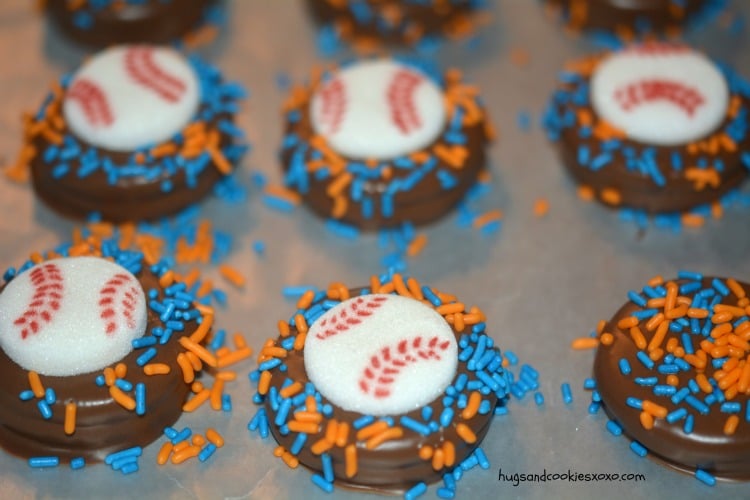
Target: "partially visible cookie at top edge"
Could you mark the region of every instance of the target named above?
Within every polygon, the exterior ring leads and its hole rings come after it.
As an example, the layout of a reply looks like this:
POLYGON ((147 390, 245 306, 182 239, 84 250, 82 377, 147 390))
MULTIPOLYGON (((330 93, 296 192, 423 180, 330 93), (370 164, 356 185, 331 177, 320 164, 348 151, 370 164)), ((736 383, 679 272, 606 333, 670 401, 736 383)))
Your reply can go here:
POLYGON ((298 193, 316 214, 367 229, 376 229, 405 223, 425 224, 436 220, 451 211, 475 182, 486 165, 486 150, 493 132, 477 88, 464 82, 458 70, 449 70, 444 75, 410 61, 385 58, 354 61, 325 71, 314 73, 309 83, 293 88, 283 110, 286 121, 281 157, 285 172, 284 185, 298 193))
POLYGON ((701 53, 685 45, 656 42, 648 42, 570 62, 560 74, 557 89, 551 97, 544 119, 549 138, 557 144, 563 165, 580 186, 580 192, 609 206, 638 209, 649 213, 682 212, 717 201, 723 195, 740 184, 748 176, 748 160, 744 152, 750 145, 748 133, 748 113, 750 109, 750 86, 730 69, 717 64, 701 53))
POLYGON ((726 0, 627 0, 623 1, 619 0, 543 0, 546 7, 564 20, 567 26, 576 31, 600 31, 613 33, 628 39, 634 35, 657 34, 676 35, 687 25, 703 15, 707 15, 726 4, 726 0))
POLYGON ((231 174, 247 149, 243 131, 235 125, 234 118, 247 92, 239 84, 225 81, 219 70, 194 56, 187 57, 171 48, 147 45, 121 45, 97 53, 71 75, 64 76, 53 88, 36 113, 25 117, 24 144, 18 163, 30 166, 34 189, 43 202, 63 215, 80 218, 96 212, 105 220, 116 222, 151 219, 175 213, 209 194, 214 185, 225 176, 231 174))
POLYGON ((453 39, 466 37, 475 32, 479 24, 484 7, 483 2, 476 0, 460 0, 448 2, 440 0, 388 0, 384 1, 370 0, 363 1, 337 0, 308 0, 307 4, 312 14, 321 25, 329 27, 340 39, 352 43, 356 49, 363 51, 372 51, 384 45, 413 46, 428 37, 453 39))
POLYGON ((628 293, 629 300, 604 326, 594 364, 596 387, 606 412, 640 448, 669 466, 704 477, 746 481, 750 479, 750 428, 746 416, 750 393, 750 366, 748 362, 750 330, 750 298, 750 285, 733 278, 716 278, 682 270, 676 279, 667 281, 657 277, 642 289, 628 293))
POLYGON ((102 1, 84 0, 73 2, 66 0, 46 0, 46 12, 53 22, 72 40, 83 45, 102 48, 114 44, 139 43, 149 43, 156 44, 173 42, 189 34, 204 23, 211 8, 215 8, 218 2, 214 0, 128 0, 121 1, 107 0, 102 1))

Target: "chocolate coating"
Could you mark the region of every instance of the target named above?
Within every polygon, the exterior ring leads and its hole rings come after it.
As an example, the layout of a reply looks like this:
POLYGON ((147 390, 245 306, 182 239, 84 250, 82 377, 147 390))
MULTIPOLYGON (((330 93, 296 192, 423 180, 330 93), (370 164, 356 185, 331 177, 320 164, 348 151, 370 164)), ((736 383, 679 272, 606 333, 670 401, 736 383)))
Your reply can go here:
MULTIPOLYGON (((689 411, 695 418, 693 433, 688 434, 683 431, 684 420, 671 424, 663 419, 656 419, 652 430, 646 430, 641 424, 639 418, 640 411, 627 405, 625 400, 629 397, 652 401, 667 408, 671 412, 686 405, 675 405, 669 397, 656 397, 653 393, 653 387, 643 386, 634 382, 636 377, 652 377, 659 374, 654 370, 647 370, 636 357, 638 350, 628 333, 617 327, 618 321, 641 309, 630 301, 622 307, 605 326, 604 330, 614 335, 615 341, 609 346, 599 345, 594 364, 594 374, 607 414, 621 425, 628 436, 644 445, 653 454, 667 465, 680 470, 694 472, 696 468, 704 469, 720 478, 735 480, 750 480, 750 429, 744 419, 744 410, 750 398, 745 394, 739 394, 732 400, 741 403, 740 423, 734 435, 726 436, 722 430, 729 414, 720 411, 716 402, 708 415, 701 415, 695 410, 689 411), (632 373, 627 376, 621 375, 618 362, 623 358, 630 362, 632 373)), ((697 373, 695 369, 677 374, 683 387, 697 373)), ((738 298, 731 292, 721 303, 736 305, 738 298)), ((704 372, 707 377, 712 377, 716 370, 709 361, 704 372)), ((649 342, 653 334, 644 327, 645 321, 641 325, 641 329, 649 342)), ((662 346, 671 338, 679 338, 679 334, 669 331, 662 346)), ((750 284, 739 283, 746 293, 750 293, 750 284)), ((705 278, 702 285, 709 288, 713 278, 705 278)), ((664 384, 665 375, 661 375, 658 384, 664 384)), ((701 392, 697 397, 702 400, 706 394, 701 392)), ((677 281, 678 286, 684 282, 677 281)))
MULTIPOLYGON (((326 452, 331 456, 336 484, 358 489, 383 493, 399 493, 409 489, 419 482, 431 483, 441 479, 446 470, 434 471, 430 460, 422 460, 417 451, 423 446, 441 446, 444 441, 451 441, 455 444, 456 464, 460 464, 479 445, 489 429, 494 414, 493 410, 483 415, 478 413, 469 420, 464 420, 457 409, 453 422, 463 422, 474 432, 477 438, 473 444, 466 443, 457 433, 455 425, 449 425, 425 436, 406 428, 401 438, 389 440, 374 449, 367 449, 362 441, 357 441, 357 473, 352 479, 346 479, 344 448, 334 447, 326 452)), ((280 388, 287 378, 300 382, 303 386, 310 381, 305 369, 304 351, 289 350, 284 360, 287 370, 283 372, 276 370, 272 371, 271 386, 280 388)), ((316 472, 320 472, 320 457, 312 453, 309 444, 317 439, 311 436, 296 456, 302 464, 316 472)), ((332 419, 351 424, 364 414, 345 410, 323 398, 323 404, 332 404, 333 410, 332 419)), ((271 432, 278 443, 286 449, 290 448, 296 436, 291 433, 283 436, 276 425, 269 425, 271 432)), ((433 418, 437 418, 443 409, 442 395, 426 405, 432 409, 433 418)), ((473 376, 467 367, 467 363, 459 360, 453 381, 463 373, 472 380, 473 376)), ((274 421, 276 413, 267 397, 264 404, 270 422, 274 421)), ((491 392, 483 397, 493 409, 498 403, 498 396, 491 392)), ((403 415, 422 422, 421 407, 403 415)), ((362 288, 349 290, 351 297, 359 295, 362 288)), ((291 335, 298 334, 296 328, 290 327, 291 335)), ((453 330, 458 342, 460 334, 453 330)), ((400 415, 393 415, 397 422, 400 415)), ((356 432, 352 427, 350 433, 356 432)))
MULTIPOLYGON (((734 150, 720 148, 716 154, 707 154, 702 150, 692 151, 688 145, 668 146, 657 146, 620 137, 621 144, 602 168, 594 169, 587 165, 582 165, 579 160, 579 149, 588 148, 592 159, 604 152, 604 142, 592 134, 583 134, 579 123, 573 125, 559 127, 559 140, 556 142, 562 162, 568 172, 579 184, 593 188, 595 198, 606 205, 616 207, 623 206, 643 210, 650 213, 675 212, 685 212, 697 206, 714 202, 727 192, 735 188, 748 177, 748 172, 742 162, 742 152, 750 147, 750 135, 745 134, 734 150), (658 186, 652 178, 636 169, 628 168, 628 158, 620 152, 630 149, 638 154, 649 148, 654 150, 654 162, 665 181, 665 186, 658 186), (708 184, 699 189, 694 182, 686 177, 686 168, 695 164, 699 158, 706 158, 709 162, 720 161, 724 168, 716 171, 719 181, 717 185, 708 184), (616 190, 621 196, 620 203, 614 203, 604 195, 606 190, 616 190), (683 158, 684 168, 680 170, 672 168, 673 154, 683 158)), ((592 117, 596 125, 599 119, 588 97, 585 101, 552 102, 551 108, 558 117, 569 113, 579 116, 582 112, 592 117)), ((563 83, 560 88, 575 94, 587 88, 591 78, 587 76, 577 83, 563 83)), ((722 123, 707 139, 728 129, 734 118, 728 115, 722 123)), ((747 96, 732 92, 731 98, 738 99, 743 109, 750 107, 750 100, 747 96)))
POLYGON ((307 4, 312 14, 320 24, 336 26, 342 38, 364 41, 383 42, 396 45, 413 44, 425 35, 436 35, 449 34, 471 24, 471 16, 475 9, 468 0, 444 2, 437 7, 430 2, 420 2, 397 0, 365 0, 372 14, 367 20, 358 19, 350 7, 351 2, 336 2, 328 0, 308 0, 307 4))
POLYGON ((66 35, 76 42, 95 47, 101 47, 121 43, 165 43, 175 40, 197 26, 201 20, 205 9, 216 0, 173 0, 166 2, 159 0, 149 0, 135 4, 127 2, 118 3, 121 7, 116 8, 111 5, 101 9, 92 10, 92 26, 88 29, 83 29, 75 25, 73 13, 67 6, 69 0, 47 0, 47 11, 50 17, 62 30, 66 35))
POLYGON ((574 29, 619 31, 623 30, 632 31, 640 28, 642 23, 647 25, 651 30, 663 32, 677 29, 686 23, 690 17, 698 13, 706 4, 707 0, 685 0, 683 8, 676 8, 674 0, 590 0, 582 2, 578 0, 547 0, 548 4, 556 8, 561 8, 565 17, 574 29), (577 7, 585 4, 585 8, 577 7))
MULTIPOLYGON (((461 132, 466 138, 465 147, 467 154, 460 169, 452 166, 436 155, 437 163, 425 176, 410 189, 397 191, 393 198, 393 216, 383 215, 380 193, 390 185, 406 178, 413 173, 413 169, 391 168, 392 176, 387 180, 372 180, 365 183, 364 193, 371 196, 373 204, 372 217, 368 218, 362 214, 362 204, 348 196, 348 209, 338 220, 368 230, 372 230, 399 225, 406 222, 418 225, 430 223, 448 214, 463 198, 469 188, 475 184, 486 163, 486 148, 490 139, 486 114, 482 108, 480 120, 462 127, 461 132), (456 185, 448 189, 443 188, 437 174, 439 170, 447 171, 456 178, 456 185)), ((300 195, 312 211, 324 218, 331 218, 334 208, 334 199, 327 194, 328 188, 336 179, 331 176, 323 179, 308 174, 309 189, 300 195)), ((309 143, 315 135, 311 122, 309 99, 296 109, 299 114, 298 119, 286 121, 285 134, 294 134, 303 143, 309 143)), ((297 150, 288 147, 281 152, 281 159, 285 171, 289 170, 297 150)), ((419 152, 429 153, 437 144, 448 145, 443 138, 451 123, 447 123, 435 142, 419 152)), ((306 148, 305 161, 309 160, 313 154, 312 148, 306 148)), ((340 156, 346 162, 363 161, 340 156)))
MULTIPOLYGON (((108 388, 95 385, 95 379, 102 371, 67 377, 40 376, 43 386, 53 388, 58 399, 51 405, 52 417, 48 420, 43 419, 34 400, 22 401, 18 394, 29 389, 28 372, 19 366, 0 349, 0 445, 9 452, 24 458, 39 456, 58 456, 64 463, 75 457, 83 457, 88 461, 102 461, 110 453, 134 446, 145 446, 161 436, 164 428, 173 424, 182 415, 182 409, 191 387, 183 382, 182 373, 176 361, 177 354, 183 351, 177 339, 193 332, 198 325, 194 322, 186 323, 184 332, 176 332, 170 341, 159 348, 151 363, 163 363, 171 367, 170 374, 146 376, 135 361, 143 352, 136 349, 120 361, 128 367, 126 379, 134 385, 141 382, 146 385, 146 412, 142 417, 123 408, 111 398, 108 388), (64 433, 63 428, 66 402, 77 403, 76 431, 70 437, 64 433)), ((146 269, 135 275, 145 290, 160 289, 157 277, 146 269)), ((154 326, 162 324, 156 313, 149 308, 147 332, 154 326)))

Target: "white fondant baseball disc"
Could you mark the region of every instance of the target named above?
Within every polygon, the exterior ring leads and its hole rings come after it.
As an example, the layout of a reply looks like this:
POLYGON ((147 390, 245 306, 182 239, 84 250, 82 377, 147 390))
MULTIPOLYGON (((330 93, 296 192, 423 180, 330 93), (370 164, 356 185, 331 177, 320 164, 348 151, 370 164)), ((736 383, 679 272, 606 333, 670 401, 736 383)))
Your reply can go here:
POLYGON ((442 89, 428 77, 414 68, 389 59, 382 59, 357 63, 342 69, 320 85, 311 101, 311 120, 314 131, 326 138, 334 150, 345 156, 356 159, 374 158, 383 160, 392 159, 425 148, 435 141, 444 128, 446 116, 442 89))
POLYGON ((708 136, 719 126, 725 117, 729 100, 729 92, 726 80, 715 64, 702 54, 685 46, 656 43, 651 43, 637 46, 612 54, 599 65, 592 76, 590 92, 592 106, 600 117, 626 133, 629 138, 644 143, 666 146, 682 145, 708 136))
POLYGON ((332 308, 311 325, 307 335, 304 350, 305 369, 310 379, 323 396, 344 409, 374 415, 401 414, 418 408, 440 396, 455 376, 457 364, 457 344, 452 330, 443 317, 431 308, 416 300, 395 295, 371 294, 350 299, 332 308))
POLYGON ((195 73, 184 56, 171 48, 142 45, 124 45, 106 49, 90 59, 74 74, 64 99, 63 112, 66 122, 74 134, 89 144, 114 151, 132 151, 144 146, 167 141, 187 125, 198 109, 200 98, 199 82, 195 73))
POLYGON ((123 267, 103 259, 92 257, 73 257, 53 260, 36 265, 9 282, 0 296, 0 346, 10 358, 23 368, 52 376, 69 376, 96 371, 120 360, 132 351, 132 341, 144 334, 147 324, 147 311, 144 293, 137 279, 123 267))

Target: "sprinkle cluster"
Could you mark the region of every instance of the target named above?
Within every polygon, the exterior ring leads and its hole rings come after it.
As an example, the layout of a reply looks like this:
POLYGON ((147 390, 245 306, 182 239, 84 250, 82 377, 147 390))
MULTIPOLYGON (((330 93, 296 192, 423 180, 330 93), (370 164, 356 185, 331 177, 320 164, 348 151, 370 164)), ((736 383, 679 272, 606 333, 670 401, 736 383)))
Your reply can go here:
POLYGON ((55 85, 35 115, 26 116, 24 122, 25 143, 18 161, 18 170, 27 165, 39 156, 56 180, 70 175, 81 180, 95 174, 104 175, 108 184, 115 185, 135 178, 159 184, 163 193, 172 192, 174 177, 181 173, 185 176, 185 184, 190 188, 197 186, 200 174, 207 168, 214 168, 227 176, 249 147, 244 140, 244 132, 234 124, 231 117, 238 111, 239 102, 246 97, 246 92, 240 84, 223 81, 219 70, 191 55, 189 62, 199 79, 200 91, 200 107, 196 114, 181 132, 168 141, 140 148, 128 155, 117 155, 89 146, 69 132, 61 114, 61 105, 73 75, 66 75, 55 85))
POLYGON ((396 196, 411 191, 431 177, 435 178, 440 190, 447 192, 458 188, 461 183, 462 170, 468 167, 473 157, 467 146, 467 131, 478 126, 486 138, 490 139, 493 133, 490 129, 476 88, 462 83, 460 71, 452 70, 447 72, 444 78, 431 67, 400 59, 430 77, 444 89, 447 106, 447 127, 438 140, 427 149, 387 161, 373 159, 354 161, 342 156, 332 149, 323 136, 310 134, 306 125, 309 103, 318 85, 332 75, 332 71, 316 72, 308 85, 294 87, 284 107, 289 129, 282 142, 282 154, 287 160, 287 172, 284 179, 285 188, 266 187, 267 195, 291 206, 299 202, 299 197, 309 193, 313 182, 326 181, 326 194, 331 201, 330 217, 334 220, 358 216, 367 221, 375 218, 390 219, 394 217, 396 196))
MULTIPOLYGON (((293 351, 302 351, 308 327, 329 309, 349 298, 350 290, 341 283, 332 283, 327 290, 307 289, 299 299, 296 312, 286 321, 278 323, 280 338, 268 340, 260 353, 258 368, 250 373, 250 379, 258 385, 253 401, 262 406, 249 423, 248 428, 265 438, 272 429, 283 436, 294 435, 293 443, 288 450, 279 446, 274 453, 293 469, 299 462, 297 455, 306 447, 320 462, 306 465, 321 472, 313 475, 312 482, 326 491, 332 491, 335 477, 332 461, 344 465, 343 481, 357 482, 357 451, 376 449, 384 443, 412 436, 437 437, 438 441, 413 450, 415 456, 430 462, 433 470, 443 473, 445 485, 438 494, 450 498, 454 494, 456 480, 467 470, 478 464, 484 468, 489 467, 486 457, 479 447, 460 462, 456 452, 456 439, 472 445, 477 445, 477 437, 467 423, 481 415, 503 414, 510 391, 515 390, 522 396, 531 387, 521 387, 503 367, 505 361, 491 338, 485 334, 484 315, 475 307, 468 308, 454 297, 418 283, 415 279, 395 274, 371 278, 370 286, 355 293, 391 293, 413 298, 431 306, 447 320, 459 337, 459 372, 452 384, 446 388, 443 397, 416 411, 406 414, 377 418, 371 415, 361 415, 352 422, 333 419, 334 409, 312 383, 292 379, 285 375, 287 368, 284 359, 293 351), (273 376, 281 376, 284 380, 280 387, 270 384, 273 376)), ((426 486, 421 482, 414 486, 411 498, 420 494, 426 486)), ((539 375, 527 374, 534 380, 539 375)))

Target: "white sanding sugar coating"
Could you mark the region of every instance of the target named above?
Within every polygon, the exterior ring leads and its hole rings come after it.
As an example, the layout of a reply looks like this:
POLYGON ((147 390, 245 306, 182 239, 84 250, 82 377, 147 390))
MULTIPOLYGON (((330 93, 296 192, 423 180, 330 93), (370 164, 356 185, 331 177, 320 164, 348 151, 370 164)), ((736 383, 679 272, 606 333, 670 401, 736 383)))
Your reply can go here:
POLYGON ((126 45, 109 48, 92 57, 74 74, 63 103, 63 112, 66 123, 74 134, 84 141, 95 146, 115 151, 132 151, 145 146, 158 144, 171 138, 185 127, 197 112, 200 100, 199 81, 193 69, 183 55, 170 48, 142 45, 126 45))
POLYGON ((97 257, 72 257, 56 259, 36 265, 9 282, 0 296, 0 346, 9 357, 24 369, 52 376, 70 376, 100 370, 120 360, 132 351, 132 341, 144 334, 147 324, 146 302, 143 290, 136 278, 124 268, 112 262, 97 257))
POLYGON ((396 415, 417 409, 439 397, 455 377, 457 364, 457 344, 452 330, 443 317, 431 308, 414 299, 393 295, 371 294, 350 299, 332 308, 312 324, 307 334, 304 350, 304 361, 307 375, 324 397, 344 409, 372 415, 396 415))
POLYGON ((726 115, 729 99, 729 92, 726 80, 716 65, 705 56, 685 46, 660 43, 647 43, 614 53, 604 60, 596 69, 591 81, 590 95, 593 108, 599 117, 626 133, 630 139, 644 143, 665 146, 683 145, 708 136, 719 127, 726 115))
POLYGON ((445 126, 446 116, 443 93, 440 87, 428 77, 416 69, 389 59, 383 59, 357 63, 343 68, 321 84, 311 100, 311 120, 314 131, 326 138, 334 150, 348 158, 388 160, 423 149, 435 141, 445 126))

